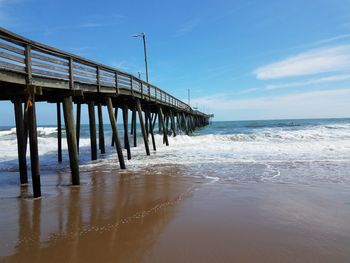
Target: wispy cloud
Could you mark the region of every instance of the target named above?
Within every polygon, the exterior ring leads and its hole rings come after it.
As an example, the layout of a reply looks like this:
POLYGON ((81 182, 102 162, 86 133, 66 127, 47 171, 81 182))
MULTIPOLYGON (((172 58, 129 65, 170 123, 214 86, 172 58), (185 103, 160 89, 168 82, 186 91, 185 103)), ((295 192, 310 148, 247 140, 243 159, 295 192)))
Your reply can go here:
POLYGON ((121 61, 117 62, 112 62, 111 65, 112 67, 123 70, 127 70, 131 67, 129 67, 127 62, 125 61, 121 61))
POLYGON ((329 83, 339 81, 350 80, 350 74, 339 74, 341 75, 336 75, 332 76, 317 78, 309 79, 301 81, 290 82, 284 83, 274 84, 268 85, 263 89, 266 90, 271 90, 287 88, 300 87, 317 84, 329 83))
POLYGON ((252 93, 263 89, 259 88, 246 88, 248 89, 244 89, 239 92, 242 94, 247 94, 252 93))
POLYGON ((303 53, 260 67, 253 71, 257 78, 263 80, 276 79, 286 77, 300 76, 307 75, 329 72, 341 71, 348 70, 350 66, 350 45, 342 45, 344 46, 339 46, 327 48, 314 49, 307 52, 303 53))
POLYGON ((124 17, 123 15, 114 14, 112 15, 101 15, 95 14, 97 15, 91 15, 85 16, 83 20, 81 21, 76 22, 72 22, 69 24, 62 25, 56 26, 51 26, 47 28, 44 30, 46 34, 56 33, 57 31, 70 30, 85 29, 89 29, 107 27, 118 25, 123 21, 124 17))
POLYGON ((243 119, 270 118, 300 118, 333 117, 349 117, 350 113, 350 105, 349 101, 350 93, 350 88, 346 89, 334 89, 305 92, 296 94, 275 96, 266 96, 247 99, 233 99, 230 95, 224 94, 193 99, 190 101, 194 105, 198 105, 201 107, 206 107, 209 111, 214 113, 220 119, 232 119, 232 115, 237 111, 243 119))
POLYGON ((189 21, 184 24, 175 32, 174 37, 179 37, 184 35, 194 30, 194 29, 200 25, 201 21, 199 18, 196 18, 189 21))
POLYGON ((311 44, 314 45, 322 45, 331 43, 337 41, 345 39, 350 38, 350 34, 344 34, 340 35, 332 37, 325 39, 320 40, 313 43, 311 44))

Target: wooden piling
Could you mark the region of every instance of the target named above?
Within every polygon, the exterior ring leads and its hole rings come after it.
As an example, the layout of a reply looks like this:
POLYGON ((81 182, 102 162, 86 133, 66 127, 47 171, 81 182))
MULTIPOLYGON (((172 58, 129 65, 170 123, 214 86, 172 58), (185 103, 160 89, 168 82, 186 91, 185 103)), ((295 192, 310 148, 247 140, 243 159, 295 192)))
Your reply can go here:
POLYGON ((136 103, 136 104, 138 112, 140 125, 144 141, 146 153, 148 155, 150 155, 150 153, 148 141, 147 135, 143 118, 141 104, 139 100, 137 98, 136 103))
POLYGON ((37 127, 36 118, 35 99, 35 95, 33 94, 30 96, 32 97, 27 100, 28 116, 28 126, 29 134, 30 150, 31 168, 32 176, 32 180, 33 194, 34 198, 42 196, 41 195, 41 185, 40 178, 39 157, 38 148, 37 127))
POLYGON ((24 108, 23 112, 24 110, 23 118, 24 134, 24 142, 25 156, 27 152, 28 136, 28 111, 26 109, 26 103, 24 103, 24 108))
POLYGON ((155 113, 153 114, 153 118, 152 127, 154 131, 155 124, 157 119, 157 115, 159 114, 155 113))
POLYGON ((98 105, 98 113, 99 131, 99 148, 101 152, 101 154, 104 154, 105 152, 105 146, 104 131, 103 122, 102 107, 100 102, 98 105))
POLYGON ((147 108, 144 112, 145 129, 146 133, 147 141, 149 137, 149 130, 148 117, 145 115, 148 115, 147 108))
POLYGON ((58 153, 58 162, 61 163, 62 161, 62 135, 61 118, 61 106, 60 102, 58 102, 56 103, 57 111, 57 135, 58 153))
POLYGON ((120 165, 121 170, 122 169, 126 169, 123 155, 122 150, 118 133, 116 120, 114 115, 113 114, 113 107, 111 98, 107 98, 107 105, 109 116, 110 121, 112 129, 113 136, 113 140, 115 143, 116 150, 117 152, 120 165))
POLYGON ((65 97, 63 100, 63 106, 64 118, 66 130, 66 134, 70 164, 72 183, 74 185, 79 185, 80 183, 79 167, 78 150, 76 132, 74 124, 74 118, 72 98, 70 95, 69 97, 65 97))
POLYGON ((127 105, 124 105, 123 108, 123 118, 124 136, 124 146, 127 151, 127 157, 129 161, 131 158, 131 153, 129 140, 128 131, 128 109, 127 105))
POLYGON ((168 134, 166 132, 165 126, 163 118, 163 114, 162 109, 160 106, 158 109, 158 114, 160 125, 158 126, 162 127, 163 133, 163 137, 167 147, 168 145, 169 147, 168 134))
POLYGON ((161 120, 163 117, 158 114, 158 131, 160 135, 162 132, 163 125, 161 125, 161 120))
POLYGON ((173 136, 176 137, 175 123, 174 116, 173 112, 171 110, 170 112, 171 123, 171 127, 173 134, 173 136))
POLYGON ((21 99, 17 99, 13 101, 14 105, 15 119, 16 125, 17 145, 18 155, 19 167, 20 177, 20 181, 21 185, 29 184, 28 183, 27 169, 26 154, 25 138, 24 123, 23 118, 22 103, 21 99))
POLYGON ((154 135, 153 129, 154 130, 153 124, 151 116, 151 114, 152 113, 148 112, 147 116, 149 120, 150 128, 149 126, 150 130, 151 138, 152 140, 153 150, 156 151, 156 145, 154 135))
POLYGON ((81 103, 77 103, 76 118, 76 133, 77 149, 79 155, 79 150, 80 134, 80 130, 81 114, 81 103))
POLYGON ((135 126, 134 128, 134 122, 136 119, 136 110, 134 109, 132 109, 132 113, 131 126, 130 134, 133 135, 134 131, 135 126))
POLYGON ((136 106, 135 109, 133 111, 132 125, 133 135, 134 147, 137 147, 137 132, 136 117, 136 106))
POLYGON ((88 102, 89 123, 90 131, 90 135, 91 153, 91 160, 96 160, 97 158, 97 151, 96 132, 95 113, 94 105, 94 101, 89 101, 91 102, 88 102))
POLYGON ((189 135, 188 123, 186 117, 185 113, 183 113, 183 123, 186 135, 189 135))
MULTIPOLYGON (((114 118, 116 123, 117 123, 118 111, 118 107, 116 107, 114 113, 114 118)), ((111 144, 112 148, 114 145, 114 138, 112 135, 111 144)))

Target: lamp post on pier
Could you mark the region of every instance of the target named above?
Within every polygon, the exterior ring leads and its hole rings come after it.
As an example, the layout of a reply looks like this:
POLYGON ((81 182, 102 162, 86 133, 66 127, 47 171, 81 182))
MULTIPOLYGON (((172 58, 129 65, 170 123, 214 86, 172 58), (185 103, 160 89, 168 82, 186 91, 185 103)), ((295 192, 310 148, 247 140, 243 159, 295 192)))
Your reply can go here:
POLYGON ((146 72, 146 80, 147 84, 149 81, 148 74, 148 70, 147 53, 146 40, 146 36, 144 32, 142 32, 142 33, 131 36, 134 37, 142 37, 143 41, 144 53, 145 66, 146 72))

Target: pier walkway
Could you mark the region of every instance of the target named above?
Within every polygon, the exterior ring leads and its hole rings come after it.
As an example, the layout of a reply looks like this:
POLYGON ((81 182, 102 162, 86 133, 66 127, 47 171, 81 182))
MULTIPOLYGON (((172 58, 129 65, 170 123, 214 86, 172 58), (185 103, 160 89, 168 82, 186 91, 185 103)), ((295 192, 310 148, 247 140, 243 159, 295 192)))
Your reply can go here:
POLYGON ((57 108, 58 161, 62 162, 62 140, 61 107, 62 106, 69 155, 72 185, 80 185, 79 168, 79 148, 81 105, 87 104, 88 108, 91 148, 91 159, 96 161, 98 150, 105 154, 105 143, 102 107, 107 107, 109 119, 113 134, 112 143, 118 154, 118 159, 121 170, 126 168, 116 120, 118 109, 122 110, 124 137, 124 146, 127 158, 131 160, 131 139, 128 132, 133 136, 133 146, 137 145, 137 130, 136 120, 138 115, 140 127, 142 134, 146 155, 150 155, 150 141, 152 150, 156 152, 156 145, 154 137, 155 127, 158 126, 158 132, 162 134, 164 143, 169 146, 168 135, 175 136, 180 130, 189 134, 199 127, 207 125, 211 116, 192 109, 190 106, 161 89, 130 74, 54 48, 25 38, 0 27, 0 100, 12 101, 14 108, 17 138, 20 184, 28 184, 27 167, 27 145, 29 137, 29 146, 33 192, 34 197, 41 196, 39 155, 38 148, 36 113, 35 102, 55 103, 57 108), (131 131, 129 131, 129 111, 131 111, 131 131), (73 104, 76 104, 76 116, 74 119, 73 104), (97 107, 97 114, 97 127, 95 113, 97 107), (97 128, 99 144, 97 147, 97 128))

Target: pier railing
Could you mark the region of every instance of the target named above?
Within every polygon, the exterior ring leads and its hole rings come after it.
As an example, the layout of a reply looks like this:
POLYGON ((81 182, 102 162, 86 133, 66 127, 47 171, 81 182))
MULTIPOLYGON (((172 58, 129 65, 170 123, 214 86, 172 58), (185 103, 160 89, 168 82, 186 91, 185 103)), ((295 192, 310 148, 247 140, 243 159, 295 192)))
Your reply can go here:
POLYGON ((94 92, 112 93, 121 94, 124 90, 128 90, 132 94, 136 93, 142 98, 150 100, 155 102, 187 111, 192 111, 190 106, 161 89, 140 79, 133 75, 122 71, 75 55, 25 38, 0 27, 0 69, 17 73, 24 74, 26 77, 27 84, 33 84, 33 77, 47 78, 67 82, 66 89, 78 89, 81 84, 89 87, 89 91, 94 92))

